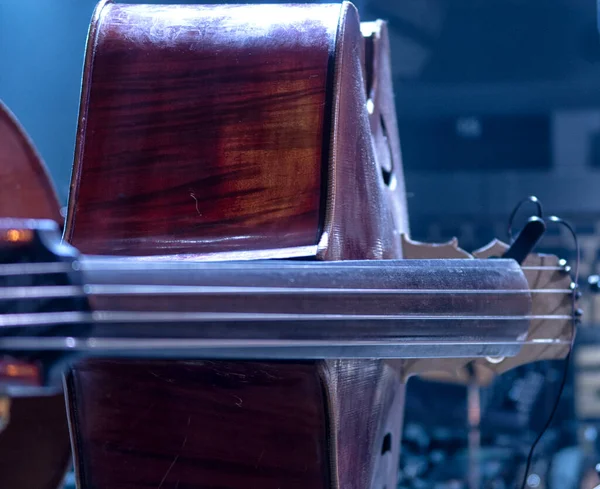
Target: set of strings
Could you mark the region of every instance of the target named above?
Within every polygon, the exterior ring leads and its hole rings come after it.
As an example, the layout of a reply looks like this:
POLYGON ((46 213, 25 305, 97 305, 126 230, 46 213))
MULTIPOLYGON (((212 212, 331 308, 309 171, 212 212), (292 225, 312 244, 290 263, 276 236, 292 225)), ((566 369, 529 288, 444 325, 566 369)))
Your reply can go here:
MULTIPOLYGON (((217 286, 185 285, 103 284, 78 286, 69 285, 53 286, 31 286, 7 287, 0 289, 0 300, 40 299, 53 298, 77 298, 92 295, 107 295, 117 297, 132 295, 227 295, 290 296, 333 296, 342 299, 346 296, 384 296, 390 298, 406 295, 449 295, 462 296, 540 294, 557 294, 572 295, 572 289, 515 289, 509 290, 487 289, 408 289, 308 287, 217 286)), ((214 313, 208 312, 186 313, 170 312, 168 316, 163 313, 143 313, 135 312, 128 315, 124 313, 119 315, 119 320, 124 321, 142 322, 156 320, 246 320, 333 320, 360 320, 373 319, 395 321, 421 319, 441 320, 445 317, 438 314, 387 314, 383 315, 365 314, 295 314, 267 313, 214 313)), ((101 321, 108 317, 106 313, 70 314, 57 312, 46 313, 6 314, 0 317, 0 326, 13 327, 53 323, 62 321, 77 322, 83 320, 101 321)), ((73 270, 73 264, 67 263, 0 264, 0 276, 66 273, 73 270)), ((561 314, 542 315, 511 316, 465 315, 459 318, 466 320, 500 320, 514 319, 567 321, 572 316, 561 314)), ((524 266, 522 270, 566 272, 565 266, 524 266)), ((125 267, 114 268, 115 272, 127 271, 125 267)), ((284 265, 279 261, 276 266, 299 266, 295 265, 284 265)), ((311 265, 302 264, 300 268, 305 269, 311 265)), ((325 264, 314 265, 322 269, 325 264)), ((457 317, 448 315, 448 320, 457 317)), ((343 266, 350 269, 358 267, 343 266)))
MULTIPOLYGON (((63 285, 59 286, 45 285, 39 286, 5 287, 0 290, 0 301, 21 300, 75 298, 104 295, 113 298, 141 295, 156 296, 188 296, 201 295, 226 297, 235 295, 270 297, 295 296, 299 298, 332 297, 336 300, 353 297, 367 299, 376 295, 391 301, 402 296, 433 296, 452 295, 458 297, 491 295, 495 296, 527 294, 571 294, 569 289, 499 290, 443 289, 432 289, 325 287, 282 287, 181 285, 107 284, 97 285, 90 284, 81 286, 63 285)), ((504 315, 495 316, 475 314, 420 314, 416 313, 388 314, 328 314, 244 312, 233 313, 229 312, 114 312, 101 310, 92 312, 37 312, 18 314, 5 314, 0 317, 0 327, 46 326, 85 323, 151 323, 175 321, 185 322, 254 321, 395 321, 469 321, 502 321, 513 320, 564 321, 570 319, 570 315, 560 314, 508 316, 504 315)), ((376 261, 325 263, 279 261, 266 264, 258 262, 244 262, 243 267, 271 269, 275 267, 287 269, 296 268, 307 270, 328 267, 332 270, 344 268, 349 274, 358 269, 395 266, 393 261, 376 261)), ((85 270, 87 264, 85 260, 68 263, 21 263, 0 265, 0 276, 54 274, 85 270)), ((105 258, 103 263, 100 258, 103 271, 125 273, 140 266, 125 259, 111 261, 105 258)), ((538 272, 542 271, 568 273, 564 266, 525 266, 524 271, 538 272)), ((162 271, 180 268, 182 264, 150 263, 145 262, 142 267, 162 271)), ((234 269, 241 264, 226 263, 196 264, 194 266, 234 269)), ((564 339, 538 339, 534 344, 542 346, 552 342, 563 343, 564 339)))

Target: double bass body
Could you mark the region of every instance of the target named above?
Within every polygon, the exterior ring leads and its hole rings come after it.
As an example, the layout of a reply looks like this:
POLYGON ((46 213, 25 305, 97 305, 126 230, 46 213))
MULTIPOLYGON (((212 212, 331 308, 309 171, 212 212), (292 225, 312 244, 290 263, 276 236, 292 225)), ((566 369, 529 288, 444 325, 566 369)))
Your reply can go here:
MULTIPOLYGON (((141 6, 102 2, 96 10, 89 34, 76 153, 64 238, 84 253, 160 256, 177 254, 180 259, 215 260, 299 257, 314 260, 401 258, 400 233, 407 231, 406 207, 391 82, 385 23, 361 25, 355 8, 351 5, 141 6)), ((66 385, 76 473, 82 488, 274 487, 383 489, 396 483, 404 388, 397 372, 381 360, 250 362, 127 361, 114 359, 82 361, 69 372, 66 385)))
MULTIPOLYGON (((533 341, 560 340, 544 357, 564 355, 568 346, 572 291, 567 273, 552 260, 528 278, 516 262, 501 260, 457 263, 423 262, 411 276, 407 259, 386 270, 383 259, 412 258, 438 256, 438 251, 401 238, 409 229, 392 87, 388 40, 385 22, 361 24, 352 4, 188 6, 128 5, 102 1, 95 11, 88 39, 75 160, 63 239, 85 255, 117 255, 121 258, 80 258, 78 271, 89 265, 84 299, 96 313, 182 310, 214 314, 243 312, 247 315, 293 312, 293 320, 320 307, 319 322, 308 323, 331 343, 352 329, 327 329, 324 318, 350 307, 338 293, 358 295, 357 269, 367 269, 373 279, 368 301, 353 300, 354 312, 340 315, 346 320, 384 319, 358 339, 377 337, 385 348, 401 345, 412 359, 417 344, 433 345, 435 358, 444 339, 445 355, 457 353, 455 340, 465 340, 469 355, 485 357, 489 345, 516 354, 530 322, 531 298, 529 286, 564 289, 565 294, 532 305, 540 318, 555 314, 550 335, 545 319, 535 324, 533 341), (93 294, 93 285, 222 286, 221 294, 188 295, 177 306, 163 290, 160 300, 141 294, 119 302, 93 294), (306 283, 289 272, 274 274, 280 258, 320 261, 360 260, 339 276, 342 264, 332 262, 327 284, 314 270, 306 283), (257 287, 265 284, 253 278, 247 260, 272 259, 264 268, 272 286, 268 296, 232 296, 231 286, 257 287), (249 280, 225 279, 224 267, 196 262, 234 260, 249 280), (160 266, 183 269, 187 277, 157 274, 160 266), (307 290, 328 289, 317 301, 307 290)), ((388 489, 396 485, 406 376, 439 368, 459 380, 469 359, 399 362, 357 358, 310 360, 306 356, 278 357, 184 358, 153 359, 93 358, 72 362, 65 379, 68 417, 76 476, 80 489, 119 489, 209 487, 242 488, 388 489)), ((46 216, 28 208, 24 216, 59 218, 51 189, 43 187, 41 166, 30 162, 29 184, 38 183, 39 195, 47 195, 46 216)), ((211 329, 210 319, 195 325, 191 338, 209 339, 211 331, 248 338, 238 317, 211 329)), ((266 332, 262 323, 261 338, 280 340, 309 335, 303 326, 266 332)), ((162 321, 161 339, 185 338, 179 323, 162 321)), ((7 216, 20 217, 24 211, 9 199, 0 201, 7 216)), ((489 377, 505 366, 488 366, 481 358, 474 364, 489 377)), ((66 424, 55 437, 62 442, 61 460, 67 460, 66 424)), ((536 354, 526 349, 511 365, 530 361, 536 354)), ((126 330, 139 344, 141 322, 126 330)), ((15 489, 46 489, 49 485, 21 483, 15 489)), ((123 335, 119 322, 112 324, 112 335, 123 335)), ((450 257, 468 255, 452 246, 450 257)))

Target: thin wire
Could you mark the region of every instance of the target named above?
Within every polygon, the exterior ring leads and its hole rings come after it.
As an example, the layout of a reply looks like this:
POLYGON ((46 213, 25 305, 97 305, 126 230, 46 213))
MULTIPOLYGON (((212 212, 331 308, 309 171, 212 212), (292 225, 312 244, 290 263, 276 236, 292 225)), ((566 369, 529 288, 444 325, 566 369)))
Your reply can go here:
POLYGON ((573 237, 576 251, 576 259, 574 285, 572 289, 572 330, 573 332, 569 351, 564 361, 565 363, 563 375, 557 396, 550 414, 547 421, 533 443, 529 452, 525 468, 521 489, 525 489, 527 484, 528 474, 532 463, 535 450, 540 441, 551 425, 557 412, 568 376, 569 368, 577 327, 577 287, 579 277, 580 255, 580 248, 577 236, 573 227, 567 222, 555 216, 550 216, 547 220, 565 226, 573 237))
POLYGON ((102 284, 79 286, 61 285, 55 286, 49 285, 15 286, 0 288, 0 300, 21 299, 27 300, 42 298, 76 298, 88 296, 114 296, 119 297, 167 295, 174 296, 205 295, 213 296, 218 295, 227 296, 240 294, 255 295, 287 295, 320 296, 327 297, 331 295, 390 296, 423 296, 432 295, 437 296, 451 295, 462 296, 543 294, 571 294, 573 289, 552 289, 548 288, 532 289, 401 289, 362 288, 302 287, 293 288, 285 287, 224 286, 186 285, 129 285, 102 284))
MULTIPOLYGON (((573 227, 566 221, 556 216, 551 216, 547 219, 551 222, 559 224, 564 226, 570 233, 573 238, 575 246, 576 255, 576 259, 575 274, 574 283, 577 284, 579 279, 580 253, 580 248, 578 240, 577 235, 573 227)), ((576 307, 576 301, 574 301, 574 307, 576 307)))
POLYGON ((522 206, 527 203, 532 203, 536 205, 537 209, 537 216, 541 219, 543 219, 543 207, 541 203, 537 197, 533 196, 528 196, 519 202, 514 208, 509 217, 508 222, 508 227, 507 231, 510 242, 513 238, 512 228, 514 219, 517 213, 522 206))
POLYGON ((533 460, 533 455, 538 444, 550 426, 558 409, 564 388, 567 380, 572 350, 572 345, 565 359, 565 366, 563 371, 563 375, 557 396, 551 412, 546 423, 538 435, 531 447, 527 460, 523 479, 521 489, 525 489, 531 464, 533 460))
MULTIPOLYGON (((0 277, 19 275, 28 275, 51 274, 68 273, 73 270, 72 264, 49 262, 47 263, 27 263, 5 264, 0 264, 0 277)), ((524 266, 520 269, 527 270, 562 270, 564 267, 544 266, 524 266)), ((115 267, 106 266, 102 268, 102 272, 117 272, 125 270, 131 270, 131 268, 115 267)), ((352 266, 336 264, 336 269, 340 269, 342 266, 346 269, 362 268, 360 266, 352 266)), ((306 265, 302 265, 303 270, 309 267, 306 265)), ((174 270, 167 268, 162 268, 159 270, 174 270)), ((211 262, 200 262, 203 264, 211 262)), ((317 267, 321 269, 324 265, 317 267)), ((124 262, 127 266, 130 263, 124 262)))
POLYGON ((150 322, 159 323, 174 321, 185 323, 222 322, 254 322, 258 321, 271 322, 289 321, 294 322, 313 322, 368 321, 385 323, 403 321, 440 322, 447 322, 457 321, 467 323, 483 321, 490 322, 522 321, 543 320, 559 320, 563 321, 572 317, 568 315, 559 315, 477 316, 465 314, 429 315, 416 313, 398 314, 346 314, 324 313, 302 314, 290 313, 222 312, 174 312, 164 311, 142 312, 138 311, 132 312, 98 310, 90 315, 73 311, 65 312, 17 313, 0 315, 0 328, 50 325, 61 324, 67 321, 69 317, 81 317, 84 324, 91 318, 95 324, 125 323, 134 324, 150 322))

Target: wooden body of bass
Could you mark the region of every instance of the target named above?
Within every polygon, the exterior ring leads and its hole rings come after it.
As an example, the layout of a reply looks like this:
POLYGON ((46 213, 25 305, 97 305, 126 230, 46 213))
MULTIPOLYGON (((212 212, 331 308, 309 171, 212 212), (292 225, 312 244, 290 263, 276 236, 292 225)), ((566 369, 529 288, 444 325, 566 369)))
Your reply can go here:
MULTIPOLYGON (((305 259, 330 260, 401 258, 400 234, 408 228, 385 23, 362 25, 352 4, 333 5, 169 6, 128 5, 104 2, 97 7, 88 42, 76 155, 64 238, 86 254, 177 256, 181 259, 212 260, 301 257, 305 259)), ((68 377, 68 399, 77 474, 81 489, 119 489, 207 487, 234 488, 392 488, 396 483, 404 390, 399 373, 381 360, 264 362, 123 360, 89 360, 74 367, 68 377)))
MULTIPOLYGON (((576 296, 566 265, 553 256, 529 255, 521 267, 515 260, 472 260, 476 257, 504 256, 509 246, 497 242, 470 255, 452 243, 431 246, 410 241, 385 22, 361 24, 353 5, 169 6, 127 5, 103 1, 95 11, 88 42, 75 163, 64 237, 78 249, 61 245, 56 226, 50 221, 0 219, 0 263, 4 274, 0 302, 0 386, 14 398, 12 423, 0 435, 1 485, 17 489, 56 487, 67 464, 66 422, 60 397, 22 399, 58 386, 65 370, 68 416, 78 482, 80 489, 119 489, 207 487, 339 488, 380 489, 396 485, 406 377, 416 374, 453 381, 484 383, 503 371, 537 359, 564 357, 572 342, 576 296), (36 459, 35 473, 24 451, 36 459)), ((57 203, 42 164, 12 118, 0 115, 0 156, 8 187, 0 201, 3 216, 60 220, 57 203)))

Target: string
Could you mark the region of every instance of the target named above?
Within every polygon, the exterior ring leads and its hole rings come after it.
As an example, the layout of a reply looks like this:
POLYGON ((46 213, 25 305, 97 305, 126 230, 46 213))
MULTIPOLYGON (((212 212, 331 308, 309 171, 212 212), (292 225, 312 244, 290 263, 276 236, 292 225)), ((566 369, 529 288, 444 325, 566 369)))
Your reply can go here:
POLYGON ((70 264, 59 262, 43 262, 39 263, 25 263, 3 264, 0 265, 0 276, 4 277, 8 276, 23 275, 32 275, 69 273, 72 269, 72 265, 70 264))
MULTIPOLYGON (((30 275, 51 274, 68 273, 76 267, 83 265, 84 270, 86 267, 86 261, 71 264, 55 262, 0 264, 0 277, 20 275, 30 275)), ((345 269, 364 269, 366 264, 369 268, 378 265, 379 260, 374 260, 375 263, 363 263, 359 265, 351 265, 346 262, 342 263, 313 265, 302 263, 300 266, 297 262, 289 263, 277 262, 278 267, 284 266, 288 268, 299 268, 306 269, 310 267, 321 269, 331 264, 336 270, 345 269)), ((102 263, 102 272, 113 272, 136 270, 146 270, 150 263, 144 262, 145 267, 142 267, 140 263, 133 263, 125 260, 118 263, 118 267, 111 266, 114 262, 107 264, 102 263)), ((555 271, 563 270, 563 267, 557 266, 522 266, 522 270, 528 271, 541 270, 555 271)), ((174 270, 181 269, 184 267, 178 267, 172 268, 165 265, 164 262, 157 262, 152 270, 174 270)), ((203 267, 207 267, 214 266, 216 262, 197 262, 203 267)), ((261 268, 254 263, 249 262, 244 262, 244 267, 261 268)), ((218 262, 220 266, 226 267, 232 263, 218 262)), ((386 265, 393 264, 394 260, 385 260, 386 265)), ((188 266, 187 270, 189 270, 189 262, 185 262, 188 266)), ((237 263, 236 267, 241 266, 237 263)))
POLYGON ((563 226, 569 231, 573 238, 576 252, 576 257, 575 276, 572 289, 572 330, 573 332, 568 353, 564 360, 565 364, 562 377, 557 396, 552 409, 548 418, 542 429, 539 433, 531 447, 527 459, 521 489, 525 489, 527 484, 528 474, 532 463, 535 450, 540 441, 551 425, 558 409, 568 376, 570 362, 576 334, 578 313, 577 306, 577 291, 579 275, 580 257, 580 248, 576 232, 570 224, 562 219, 555 216, 550 216, 548 220, 563 226))
MULTIPOLYGON (((21 350, 37 351, 45 348, 55 350, 94 350, 100 353, 105 347, 112 350, 125 348, 129 351, 152 349, 159 349, 164 346, 179 350, 187 350, 199 347, 220 348, 231 346, 248 347, 269 345, 274 346, 300 346, 317 345, 322 347, 348 345, 361 346, 374 346, 393 347, 401 344, 415 346, 421 346, 440 345, 445 347, 458 346, 514 346, 521 347, 524 342, 516 341, 492 341, 449 339, 437 336, 426 339, 404 338, 365 339, 349 338, 322 339, 290 338, 271 339, 259 338, 213 338, 209 337, 199 338, 179 337, 175 338, 155 337, 94 337, 88 338, 66 337, 0 337, 0 348, 4 348, 12 351, 21 350)), ((463 358, 468 361, 474 354, 470 353, 448 358, 463 358)), ((416 355, 402 358, 423 358, 416 355)))
POLYGON ((255 321, 318 321, 323 322, 332 321, 369 321, 386 322, 409 321, 486 321, 490 322, 497 321, 568 320, 571 316, 565 315, 527 315, 507 316, 459 315, 451 313, 443 315, 409 314, 346 314, 324 313, 302 314, 295 313, 219 312, 166 312, 162 311, 150 312, 95 311, 91 313, 68 312, 52 312, 4 314, 0 316, 0 327, 7 328, 25 326, 55 325, 76 320, 67 318, 85 318, 78 321, 85 324, 87 319, 95 323, 134 323, 175 321, 188 322, 255 321))
POLYGON ((81 298, 89 295, 94 296, 106 295, 126 297, 132 295, 187 295, 191 294, 206 295, 224 294, 279 295, 378 295, 394 296, 401 295, 508 295, 537 294, 572 294, 572 289, 470 289, 388 289, 374 288, 286 287, 220 286, 172 285, 123 285, 104 284, 100 285, 71 286, 67 285, 54 286, 50 285, 28 286, 16 286, 0 288, 0 300, 9 300, 44 298, 81 298))

